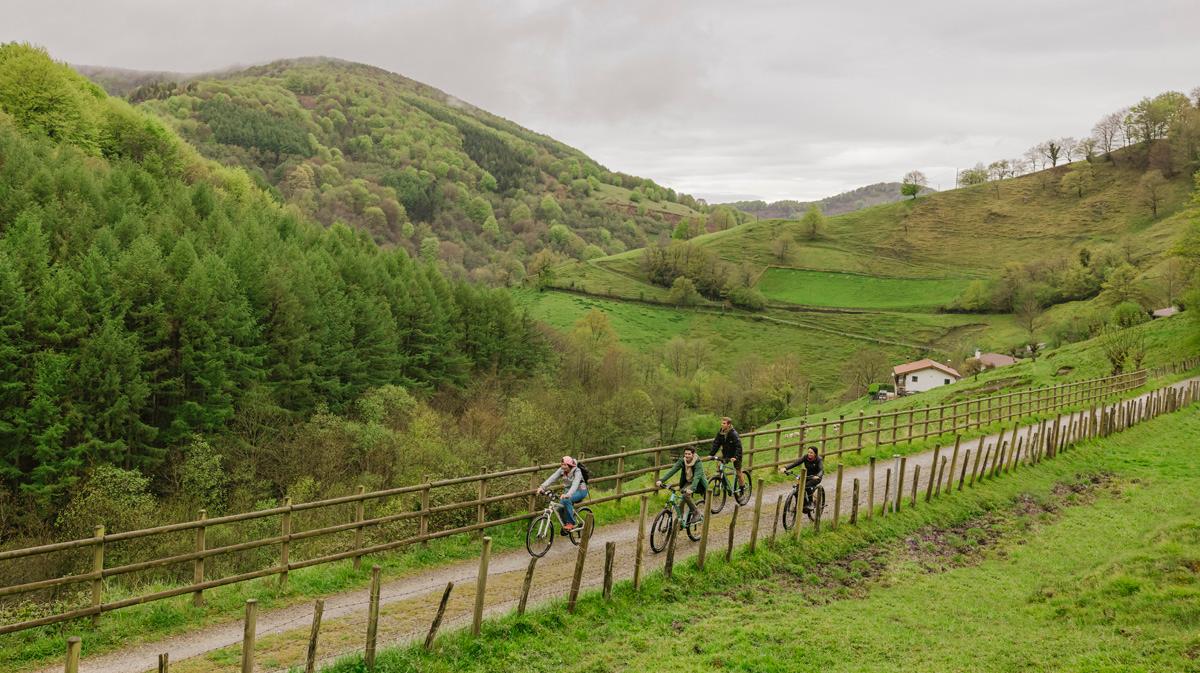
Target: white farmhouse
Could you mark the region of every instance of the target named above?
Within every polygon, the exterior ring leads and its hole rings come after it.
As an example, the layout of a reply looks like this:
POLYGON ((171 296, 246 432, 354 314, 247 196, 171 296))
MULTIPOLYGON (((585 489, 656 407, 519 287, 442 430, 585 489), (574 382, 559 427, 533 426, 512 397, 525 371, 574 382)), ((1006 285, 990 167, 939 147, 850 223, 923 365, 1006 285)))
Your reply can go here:
POLYGON ((909 394, 927 391, 937 387, 957 382, 962 378, 958 372, 949 366, 937 362, 931 359, 924 359, 917 361, 899 365, 893 368, 893 376, 897 394, 909 394))

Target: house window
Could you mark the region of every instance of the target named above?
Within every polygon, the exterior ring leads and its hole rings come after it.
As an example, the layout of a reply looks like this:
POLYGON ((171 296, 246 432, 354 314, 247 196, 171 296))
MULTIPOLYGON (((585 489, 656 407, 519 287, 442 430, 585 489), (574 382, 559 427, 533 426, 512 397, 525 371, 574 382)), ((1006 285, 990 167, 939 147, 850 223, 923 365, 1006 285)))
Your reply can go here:
POLYGON ((951 383, 950 379, 944 379, 944 383, 945 385, 949 385, 951 383))
POLYGON ((918 377, 915 375, 914 374, 911 378, 911 382, 913 382, 914 383, 918 381, 918 377))

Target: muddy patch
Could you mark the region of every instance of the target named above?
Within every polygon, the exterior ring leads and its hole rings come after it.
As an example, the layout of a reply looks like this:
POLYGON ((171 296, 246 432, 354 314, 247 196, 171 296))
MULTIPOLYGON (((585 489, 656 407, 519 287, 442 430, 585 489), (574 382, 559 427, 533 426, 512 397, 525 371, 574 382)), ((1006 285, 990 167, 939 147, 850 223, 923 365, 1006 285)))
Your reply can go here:
POLYGON ((1088 504, 1105 494, 1119 494, 1119 484, 1112 474, 1078 475, 1073 482, 1056 484, 1047 495, 1038 497, 1022 494, 1006 508, 993 511, 949 527, 930 526, 920 529, 892 543, 868 547, 836 561, 784 574, 780 579, 783 584, 802 594, 811 604, 820 605, 841 599, 862 597, 875 586, 887 586, 914 573, 931 574, 975 564, 989 557, 1005 557, 1005 543, 1018 543, 1036 528, 1051 523, 1064 508, 1088 504))

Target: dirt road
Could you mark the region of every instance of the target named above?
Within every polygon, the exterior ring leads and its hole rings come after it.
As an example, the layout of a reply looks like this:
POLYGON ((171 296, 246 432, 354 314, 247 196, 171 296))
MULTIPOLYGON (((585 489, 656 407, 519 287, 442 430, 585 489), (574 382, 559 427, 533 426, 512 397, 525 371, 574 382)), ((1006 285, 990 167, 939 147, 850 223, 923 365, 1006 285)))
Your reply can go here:
MULTIPOLYGON (((469 622, 474 599, 478 562, 473 559, 385 580, 381 593, 380 645, 393 644, 424 636, 447 582, 456 583, 442 628, 447 630, 469 622)), ((83 673, 139 673, 156 669, 158 653, 169 652, 172 671, 238 671, 238 658, 225 652, 203 656, 241 643, 243 625, 236 621, 102 655, 85 658, 80 669, 83 673)), ((258 614, 258 671, 283 670, 303 662, 313 609, 310 603, 258 614)), ((326 597, 320 645, 321 658, 328 659, 362 648, 369 591, 362 589, 326 597)), ((584 587, 595 588, 602 584, 605 542, 616 542, 615 579, 632 578, 637 531, 637 521, 599 527, 594 534, 584 572, 584 587)), ((515 609, 529 557, 524 548, 495 554, 491 560, 485 600, 485 614, 502 614, 515 609)), ((530 600, 531 606, 567 596, 576 557, 575 548, 559 538, 550 553, 538 562, 530 600)), ((868 471, 865 466, 844 469, 841 511, 843 525, 850 515, 853 479, 861 481, 860 516, 865 516, 868 471)), ((906 478, 902 507, 909 506, 913 465, 920 465, 919 498, 923 499, 929 478, 934 451, 906 456, 906 478)), ((721 515, 712 518, 709 544, 710 558, 723 554, 734 504, 731 497, 721 515)), ((777 498, 790 492, 791 484, 773 484, 764 492, 759 541, 770 535, 777 498)), ((735 528, 735 541, 740 544, 750 538, 753 506, 743 509, 735 528)), ((981 439, 977 438, 962 443, 957 470, 944 481, 956 484, 968 448, 973 465, 981 439)), ((882 503, 887 469, 893 466, 892 460, 878 462, 875 477, 875 507, 882 503)), ((836 474, 830 470, 824 483, 831 501, 825 513, 826 526, 832 516, 836 474)), ((695 555, 698 544, 680 535, 677 560, 695 555)), ((652 554, 647 543, 645 573, 661 567, 665 554, 652 554)), ((660 510, 666 497, 651 497, 649 519, 660 510)), ((983 437, 984 447, 997 445, 998 434, 983 437)), ((47 673, 61 670, 61 664, 37 672, 47 673)), ((1018 435, 1029 445, 1028 428, 1018 435)), ((1063 418, 1064 427, 1078 416, 1063 418)), ((895 481, 889 489, 895 496, 895 481)), ((940 453, 949 458, 949 449, 940 453)))

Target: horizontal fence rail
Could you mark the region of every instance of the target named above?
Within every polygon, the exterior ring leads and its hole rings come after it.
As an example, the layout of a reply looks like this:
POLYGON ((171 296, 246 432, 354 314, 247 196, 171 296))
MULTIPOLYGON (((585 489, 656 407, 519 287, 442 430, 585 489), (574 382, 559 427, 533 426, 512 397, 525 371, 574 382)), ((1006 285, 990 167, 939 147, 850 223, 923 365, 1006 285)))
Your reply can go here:
MULTIPOLYGON (((274 575, 284 584, 290 571, 347 559, 357 566, 363 556, 529 519, 537 512, 536 492, 542 476, 558 464, 543 464, 391 488, 296 504, 209 518, 202 510, 195 520, 109 534, 99 525, 93 537, 0 552, 0 563, 18 561, 34 556, 84 551, 92 563, 77 559, 79 572, 0 586, 0 598, 37 592, 60 592, 71 586, 89 585, 91 604, 0 626, 0 635, 89 616, 190 593, 199 606, 205 590, 274 575), (180 586, 106 602, 103 598, 105 579, 168 568, 180 586), (157 548, 168 550, 153 558, 106 565, 106 556, 127 541, 158 541, 157 548), (253 569, 222 573, 205 562, 255 554, 265 557, 253 569), (342 535, 337 552, 323 548, 311 557, 301 559, 297 543, 342 535), (250 528, 251 539, 234 540, 239 526, 250 528), (305 514, 313 518, 305 528, 305 514)), ((1012 419, 1046 415, 1070 408, 1087 408, 1146 384, 1150 379, 1182 373, 1200 367, 1199 357, 1151 370, 1139 370, 1106 377, 896 411, 770 428, 742 433, 746 471, 773 469, 798 459, 805 446, 818 446, 826 457, 996 427, 1012 419)), ((596 505, 656 491, 652 485, 629 489, 630 480, 653 473, 656 479, 683 448, 709 445, 709 439, 586 457, 593 493, 587 504, 596 505)))

